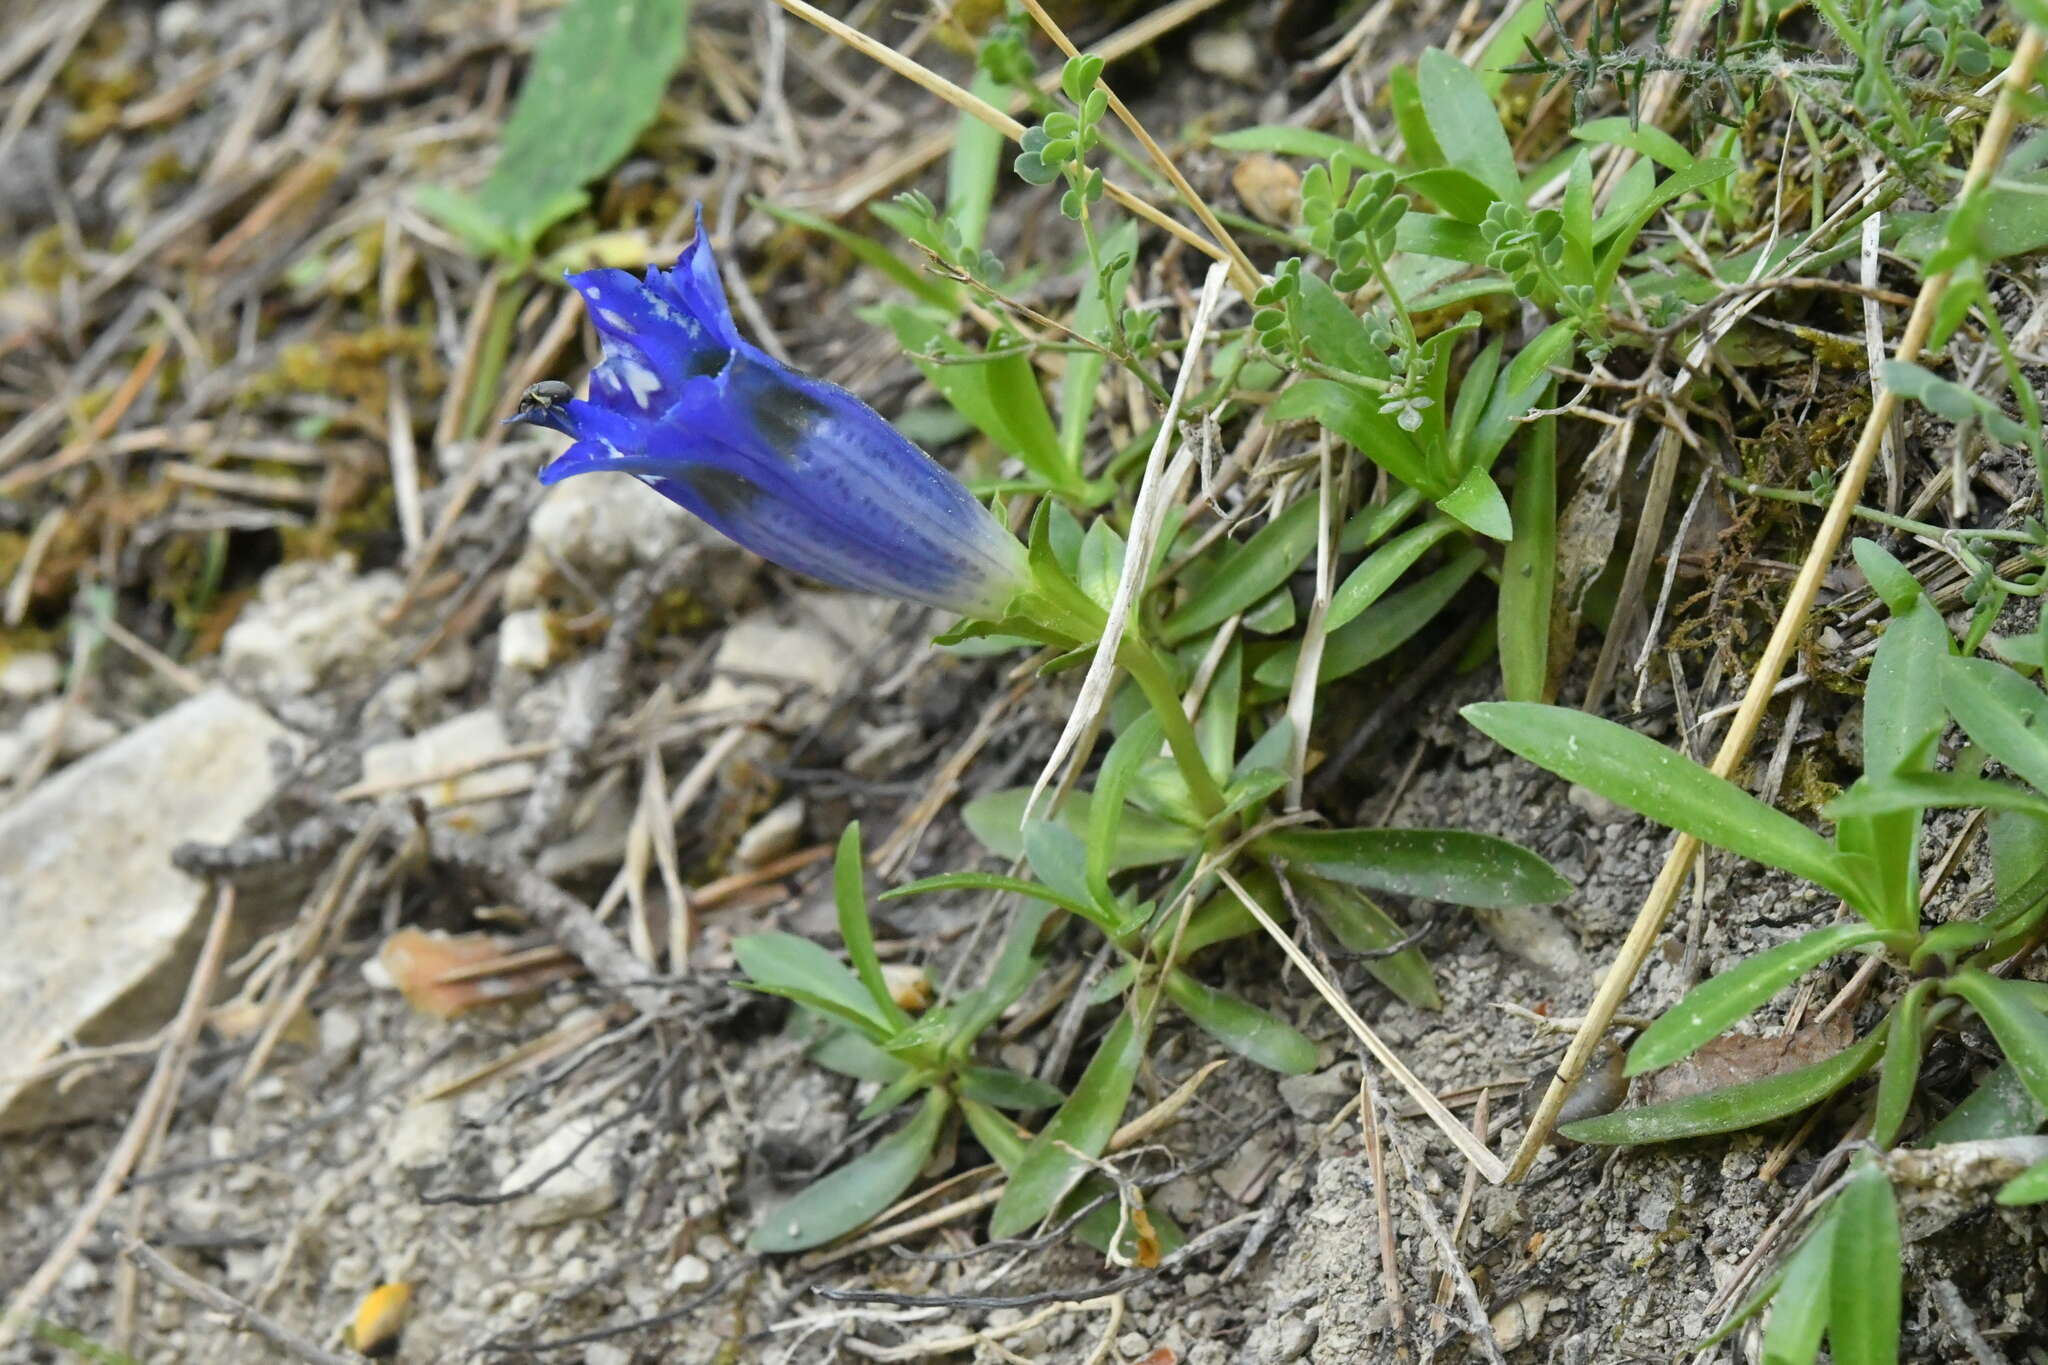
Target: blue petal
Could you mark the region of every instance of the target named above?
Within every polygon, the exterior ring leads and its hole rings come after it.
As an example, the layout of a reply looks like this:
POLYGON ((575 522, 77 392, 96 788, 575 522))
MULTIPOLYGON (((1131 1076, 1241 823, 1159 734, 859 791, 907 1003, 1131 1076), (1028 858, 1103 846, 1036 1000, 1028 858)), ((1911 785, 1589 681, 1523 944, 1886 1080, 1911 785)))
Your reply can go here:
POLYGON ((1022 547, 961 484, 851 393, 789 369, 741 338, 734 324, 707 237, 701 229, 672 271, 649 270, 644 281, 617 269, 571 275, 600 335, 605 357, 592 374, 589 400, 568 401, 548 424, 577 440, 541 473, 544 483, 600 469, 632 474, 762 557, 830 583, 982 615, 1000 615, 1027 572, 1022 547))

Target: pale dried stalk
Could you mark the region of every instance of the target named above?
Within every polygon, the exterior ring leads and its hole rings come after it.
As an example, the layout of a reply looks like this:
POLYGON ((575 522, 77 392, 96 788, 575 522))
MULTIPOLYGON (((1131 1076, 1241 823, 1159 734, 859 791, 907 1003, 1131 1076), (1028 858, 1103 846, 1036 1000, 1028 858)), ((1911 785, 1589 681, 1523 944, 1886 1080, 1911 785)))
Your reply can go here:
MULTIPOLYGON (((1833 561, 1899 400, 1894 392, 1880 386, 1854 452, 1841 473, 1835 494, 1711 769, 1718 777, 1729 778, 1745 757, 1789 657, 1815 601, 1820 583, 1833 561)), ((1624 943, 1610 967, 1537 1110, 1508 1170, 1509 1179, 1522 1179, 1548 1141, 1565 1098, 1578 1082, 1652 948, 1702 845, 1693 835, 1679 834, 1624 943)), ((1957 198, 1968 197, 1989 179, 2002 157, 2014 127, 2017 98, 2029 83, 2044 44, 2040 29, 2029 26, 2021 37, 1957 198)), ((1946 272, 1925 279, 1894 355, 1901 362, 1913 362, 1922 350, 1950 276, 1946 272)))
MULTIPOLYGON (((872 59, 1016 141, 1020 141, 1026 128, 1016 119, 963 88, 874 39, 801 0, 775 0, 784 10, 810 23, 872 59)), ((1104 181, 1104 193, 1134 215, 1166 231, 1207 256, 1237 268, 1226 248, 1191 230, 1115 181, 1104 181)), ((1245 292, 1249 295, 1257 286, 1255 281, 1245 292)))
POLYGON ((1217 874, 1364 1046, 1418 1106, 1490 1183, 1499 1184, 1507 1175, 1505 1165, 1466 1129, 1436 1096, 1366 1024, 1351 1005, 1228 870, 1219 868, 1217 874))
POLYGON ((148 1083, 120 1139, 62 1239, 0 1313, 0 1349, 9 1345, 33 1322, 38 1309, 92 1236, 104 1211, 127 1180, 155 1126, 160 1109, 173 1103, 218 979, 233 918, 235 891, 230 883, 218 891, 214 912, 180 1007, 148 1083))
POLYGON ((1046 787, 1052 781, 1079 739, 1107 703, 1124 636, 1147 580, 1155 541, 1166 515, 1193 466, 1197 441, 1185 441, 1169 468, 1165 451, 1176 432, 1177 418, 1201 358, 1211 320, 1220 303, 1227 264, 1220 261, 1210 268, 1192 321, 1183 361, 1144 471, 1130 523, 1123 568, 1096 651, 1085 676, 1074 709, 1028 798, 1023 817, 1028 821, 1046 787))
MULTIPOLYGON (((1203 225, 1214 241, 1223 248, 1231 263, 1233 284, 1249 298, 1259 287, 1263 277, 1175 164, 1105 81, 1098 79, 1097 85, 1105 94, 1111 110, 1135 138, 1203 225)), ((1023 0, 1024 6, 1032 15, 1041 29, 1070 60, 1079 56, 1080 52, 1038 0, 1023 0)))

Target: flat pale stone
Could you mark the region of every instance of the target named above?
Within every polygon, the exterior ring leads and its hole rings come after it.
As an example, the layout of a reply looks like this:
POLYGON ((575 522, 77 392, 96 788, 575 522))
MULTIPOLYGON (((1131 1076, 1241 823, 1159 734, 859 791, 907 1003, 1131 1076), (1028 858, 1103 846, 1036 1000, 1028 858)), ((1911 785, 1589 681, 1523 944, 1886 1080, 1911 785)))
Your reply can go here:
MULTIPOLYGON (((435 778, 500 755, 512 748, 501 717, 496 711, 480 710, 455 717, 411 737, 372 746, 363 755, 363 779, 381 787, 435 778)), ((427 781, 411 790, 431 809, 459 807, 457 826, 484 833, 504 822, 511 812, 499 798, 525 791, 536 778, 534 764, 523 759, 427 781)))
POLYGON ((26 1084, 24 1077, 70 1042, 97 1045, 146 1036, 175 1014, 206 926, 205 886, 172 866, 171 851, 185 841, 221 842, 232 839, 273 790, 267 745, 289 733, 262 710, 223 689, 200 694, 50 777, 0 817, 0 1020, 0 1039, 7 1039, 6 1062, 0 1066, 0 1131, 20 1131, 103 1111, 127 1097, 134 1071, 120 1067, 59 1095, 51 1084, 26 1084))

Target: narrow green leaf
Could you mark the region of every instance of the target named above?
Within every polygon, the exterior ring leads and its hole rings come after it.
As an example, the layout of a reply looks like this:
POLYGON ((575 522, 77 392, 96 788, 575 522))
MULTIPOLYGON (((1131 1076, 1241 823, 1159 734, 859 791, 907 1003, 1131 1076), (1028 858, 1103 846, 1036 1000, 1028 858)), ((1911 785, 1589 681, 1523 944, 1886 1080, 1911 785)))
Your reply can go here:
POLYGON ((1858 819, 1869 820, 1902 813, 1915 815, 1926 809, 1982 808, 2048 820, 2048 799, 2011 784, 1952 771, 1906 773, 1885 777, 1866 774, 1823 807, 1823 816, 1839 824, 1858 819))
POLYGON ((2007 1206, 2027 1205, 2048 1202, 2048 1161, 2043 1161, 2032 1166, 2004 1185, 1996 1195, 1997 1203, 2007 1206))
POLYGON ((1841 952, 1881 939, 1882 931, 1863 924, 1841 924, 1818 929, 1767 951, 1749 956, 1732 968, 1697 985, 1639 1036, 1628 1052, 1625 1074, 1632 1077, 1673 1064, 1757 1009, 1816 965, 1841 952))
POLYGON ((859 823, 855 821, 848 824, 837 847, 834 875, 835 901, 839 932, 857 976, 882 1017, 898 1030, 911 1024, 909 1015, 897 1004, 886 983, 873 940, 872 926, 867 909, 859 823))
POLYGON ((1430 474, 1422 454, 1411 435, 1400 427, 1393 417, 1380 412, 1377 398, 1351 385, 1324 378, 1311 378, 1298 381, 1283 390, 1267 408, 1267 420, 1273 423, 1311 417, 1398 480, 1438 497, 1451 491, 1450 485, 1430 474))
POLYGON ((1361 144, 1326 133, 1291 125, 1258 125, 1214 135, 1210 140, 1212 145, 1230 151, 1257 152, 1327 161, 1343 155, 1359 168, 1371 172, 1394 169, 1393 164, 1361 144))
POLYGON ((1917 1083, 1925 1044, 1926 1000, 1935 983, 1929 980, 1914 983, 1891 1012, 1890 1038, 1882 1066, 1871 1136, 1878 1148, 1889 1148, 1895 1144, 1908 1112, 1917 1083))
POLYGON ((2048 1017, 2032 1006, 2023 992, 2012 989, 2011 984, 1974 967, 1963 969, 1945 980, 1945 990, 1966 1000, 1984 1021, 2037 1104, 2048 1108, 2048 1017))
POLYGON ((1407 162, 1416 167, 1427 168, 1446 164, 1446 158, 1433 133, 1420 91, 1417 70, 1404 63, 1394 63, 1387 74, 1387 94, 1404 147, 1407 162))
POLYGON ((1860 571, 1893 615, 1904 616, 1922 597, 1921 585, 1908 568, 1875 541, 1865 538, 1858 538, 1851 542, 1852 554, 1860 571))
POLYGON ((1476 225, 1483 221, 1489 208, 1500 197, 1493 189, 1466 170, 1447 166, 1411 172, 1401 177, 1402 187, 1426 199, 1454 219, 1476 225))
POLYGON ((1942 687, 1944 703, 1969 737, 2038 791, 2048 792, 2048 695, 2009 668, 1987 660, 1955 657, 1945 660, 1942 687))
POLYGON ((1065 462, 1057 432, 1029 357, 1013 350, 990 356, 949 335, 943 322, 929 314, 891 303, 878 310, 925 377, 954 408, 1001 449, 1020 460, 1029 471, 1055 490, 1076 495, 1083 485, 1077 469, 1065 462), (948 363, 939 364, 923 356, 942 356, 948 363))
POLYGON ((1542 858, 1518 845, 1491 836, 1452 830, 1402 829, 1313 830, 1289 827, 1260 837, 1252 846, 1266 856, 1282 858, 1320 876, 1361 888, 1485 908, 1550 904, 1569 894, 1572 888, 1542 858))
POLYGON ((1228 546, 1217 558, 1208 579, 1161 624, 1160 638, 1170 646, 1207 631, 1258 602, 1298 571, 1315 551, 1321 506, 1319 497, 1311 493, 1290 505, 1241 544, 1228 546))
POLYGON ((1317 1047, 1289 1024, 1235 996, 1212 988, 1177 970, 1169 970, 1164 979, 1166 994, 1200 1027, 1235 1053, 1265 1068, 1288 1075, 1300 1075, 1316 1069, 1317 1047))
MULTIPOLYGON (((1291 869, 1290 878, 1302 890, 1310 910, 1347 951, 1369 954, 1389 948, 1407 938, 1407 930, 1364 894, 1351 886, 1291 869)), ((1391 956, 1366 960, 1366 970, 1406 1003, 1418 1009, 1439 1010, 1443 1005, 1428 962, 1418 947, 1409 947, 1391 956)))
POLYGON ((1386 542, 1356 567, 1335 589, 1325 618, 1326 629, 1333 632, 1342 629, 1381 598, 1424 553, 1458 529, 1456 522, 1441 518, 1433 519, 1386 542))
MULTIPOLYGON (((1137 222, 1127 218, 1104 236, 1100 250, 1106 262, 1124 262, 1110 271, 1107 281, 1091 274, 1081 287, 1069 325, 1081 336, 1094 337, 1108 327, 1113 311, 1122 309, 1125 287, 1136 260, 1138 241, 1137 222)), ((1060 412, 1060 447, 1067 467, 1081 469, 1100 379, 1109 361, 1102 353, 1091 350, 1070 355, 1062 381, 1060 412)))
POLYGON ((1298 297, 1289 304, 1306 340, 1316 356, 1332 367, 1369 378, 1390 379, 1393 369, 1386 353, 1376 344, 1361 318, 1323 278, 1306 272, 1300 276, 1298 297))
POLYGON ((1091 908, 1088 902, 1075 900, 1040 882, 993 873, 963 872, 931 876, 884 892, 879 899, 886 900, 948 890, 981 890, 1018 894, 1073 913, 1087 915, 1091 908))
MULTIPOLYGON (((962 112, 956 120, 953 147, 948 164, 948 183, 945 210, 967 248, 981 247, 1008 141, 1001 132, 970 113, 962 112)), ((987 69, 977 69, 971 92, 984 101, 999 102, 1008 94, 1002 81, 987 69)))
POLYGON ((798 935, 777 931, 739 937, 732 942, 735 958, 755 989, 789 998, 840 1019, 877 1041, 892 1032, 888 1021, 881 1016, 858 979, 824 948, 798 935))
POLYGON ((2048 1118, 2048 1109, 2034 1100, 2015 1066, 2008 1059, 1992 1070, 1963 1101, 1930 1130, 1916 1146, 1931 1147, 1952 1143, 2027 1135, 2038 1131, 2048 1118))
POLYGON ((476 207, 498 226, 523 259, 548 227, 586 202, 581 188, 616 165, 654 119, 671 76, 683 56, 689 6, 681 0, 569 0, 539 44, 501 135, 501 151, 490 175, 476 195, 476 207))
POLYGON ((1763 1341, 1764 1365, 1813 1365, 1828 1318, 1831 1299, 1830 1278, 1836 1227, 1832 1207, 1820 1219, 1789 1260, 1774 1297, 1763 1341))
POLYGON ((1087 907, 1079 912, 1109 933, 1114 933, 1118 918, 1113 901, 1097 902, 1088 878, 1088 851, 1084 840, 1062 825, 1051 821, 1033 819, 1026 822, 1022 834, 1024 855, 1036 877, 1069 903, 1087 907))
POLYGON ((1571 136, 1582 141, 1626 146, 1672 171, 1684 171, 1693 164, 1694 158, 1679 141, 1652 124, 1622 115, 1592 120, 1570 130, 1571 136))
POLYGON ((1557 563, 1557 482, 1556 419, 1548 416, 1533 424, 1521 446, 1513 495, 1512 521, 1514 533, 1504 552, 1499 591, 1498 638, 1504 692, 1510 701, 1538 702, 1550 699, 1549 672, 1550 632, 1557 563))
POLYGON ((1897 1365, 1900 1336, 1902 1273, 1900 1233, 1893 1191, 1881 1165, 1867 1153, 1857 1157, 1854 1171, 1838 1196, 1831 1217, 1836 1224, 1830 1272, 1829 1344, 1835 1365, 1897 1365))
POLYGON ((778 220, 825 237, 843 247, 864 265, 896 283, 928 306, 946 312, 957 310, 958 301, 948 282, 919 270, 900 259, 883 244, 819 215, 758 197, 751 197, 750 205, 778 220))
POLYGON ((1484 83, 1468 66, 1438 48, 1426 49, 1417 63, 1417 88, 1433 137, 1447 164, 1471 175, 1503 200, 1520 203, 1520 186, 1513 151, 1484 83))
POLYGON ((1567 708, 1512 702, 1468 705, 1460 714, 1503 746, 1548 770, 1671 828, 1822 885, 1857 906, 1866 899, 1826 840, 1797 821, 1665 746, 1605 719, 1567 708))
POLYGON ((909 1186, 932 1153, 951 1099, 943 1089, 929 1091, 923 1104, 910 1122, 860 1157, 819 1180, 767 1215, 748 1243, 751 1250, 766 1253, 795 1252, 819 1246, 856 1229, 894 1202, 909 1186))
POLYGON ((1036 903, 1024 905, 1012 918, 1011 926, 983 984, 966 994, 954 1006, 954 1037, 950 1046, 956 1055, 971 1046, 980 1033, 1021 996, 1040 970, 1043 961, 1038 937, 1052 911, 1049 907, 1036 903))
POLYGON ((1116 901, 1109 883, 1122 820, 1128 812, 1125 797, 1141 765, 1158 751, 1162 728, 1157 716, 1148 711, 1124 729, 1103 759, 1091 800, 1086 848, 1085 872, 1095 903, 1109 905, 1116 901))
POLYGON ((1733 162, 1724 159, 1712 158, 1698 161, 1659 183, 1630 217, 1623 221, 1597 264, 1594 282, 1596 297, 1606 300, 1623 262, 1634 248, 1635 239, 1655 213, 1681 196, 1730 175, 1735 168, 1733 162))
POLYGON ((1887 1028, 1881 1025, 1868 1036, 1831 1057, 1800 1069, 1668 1101, 1630 1108, 1564 1125, 1559 1130, 1572 1140, 1599 1145, 1630 1145, 1674 1140, 1741 1130, 1802 1110, 1830 1096, 1868 1070, 1882 1056, 1887 1028))
POLYGON ((1088 1169, 1083 1163, 1063 1150, 1062 1144, 1093 1158, 1101 1154, 1122 1118, 1143 1052, 1145 1038, 1127 1008, 1104 1038, 1069 1097, 1045 1128, 1031 1141, 992 1215, 990 1234, 998 1238, 1021 1235, 1042 1220, 1088 1169))
MULTIPOLYGON (((1436 617, 1485 562, 1484 552, 1474 547, 1459 555, 1418 582, 1391 594, 1327 637, 1317 681, 1325 683, 1357 671, 1396 650, 1436 617)), ((1300 652, 1297 642, 1281 649, 1255 669, 1254 679, 1269 686, 1286 687, 1291 681, 1300 652)))
POLYGON ((1036 1078, 1003 1067, 985 1066, 969 1066, 962 1070, 961 1093, 963 1097, 1001 1109, 1030 1110, 1049 1108, 1060 1103, 1064 1097, 1058 1089, 1036 1078))
POLYGON ((826 1021, 834 1025, 827 1035, 805 1050, 805 1056, 817 1065, 841 1075, 885 1085, 896 1083, 909 1071, 908 1064, 876 1046, 850 1028, 837 1025, 837 1021, 826 1021))
MULTIPOLYGON (((1111 858, 1112 872, 1177 861, 1200 848, 1199 832, 1137 810, 1126 810, 1118 823, 1116 845, 1111 858)), ((964 822, 986 848, 999 857, 1014 859, 1024 856, 1020 822, 1030 789, 1014 787, 970 801, 962 811, 964 822)), ((1087 793, 1073 792, 1062 805, 1057 820, 1077 836, 1087 833, 1093 802, 1087 793)))

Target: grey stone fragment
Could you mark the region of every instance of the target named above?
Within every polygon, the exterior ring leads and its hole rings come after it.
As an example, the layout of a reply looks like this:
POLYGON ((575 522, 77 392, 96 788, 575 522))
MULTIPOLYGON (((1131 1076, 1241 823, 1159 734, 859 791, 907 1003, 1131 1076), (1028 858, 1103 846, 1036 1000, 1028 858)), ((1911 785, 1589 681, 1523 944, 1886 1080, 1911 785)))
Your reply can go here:
POLYGON ((0 1037, 8 1041, 8 1063, 0 1072, 0 1131, 18 1131, 105 1111, 127 1097, 134 1072, 120 1067, 63 1092, 23 1079, 67 1044, 99 1045, 146 1036, 175 1014, 207 923, 205 886, 172 866, 171 851, 186 840, 218 842, 232 838, 272 792, 268 745, 288 733, 265 712, 222 688, 192 698, 41 783, 0 819, 0 973, 0 1037))

